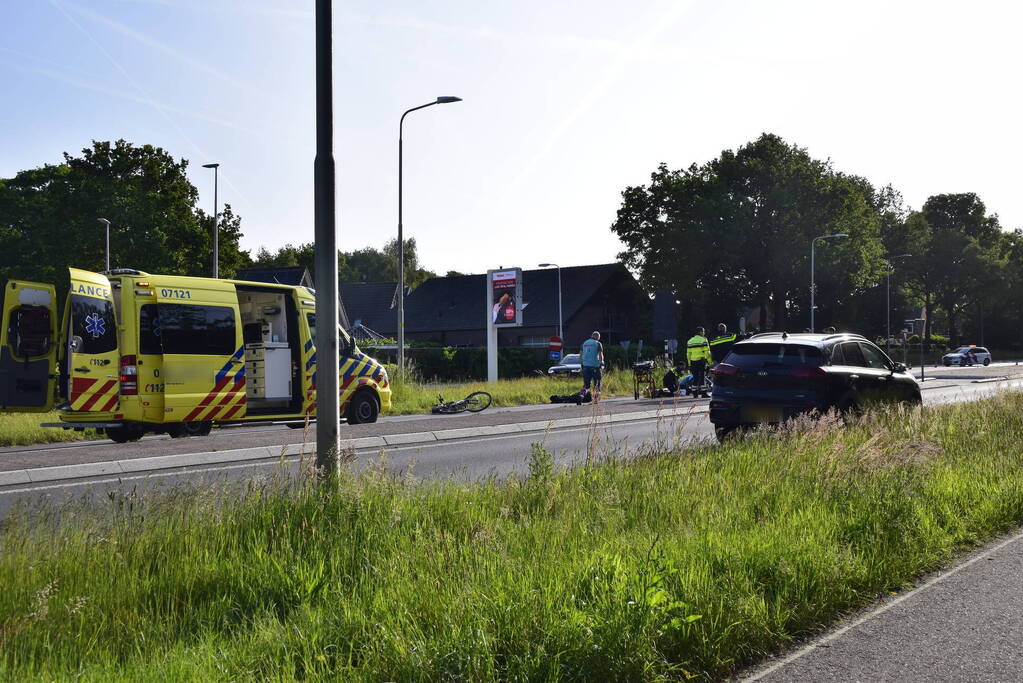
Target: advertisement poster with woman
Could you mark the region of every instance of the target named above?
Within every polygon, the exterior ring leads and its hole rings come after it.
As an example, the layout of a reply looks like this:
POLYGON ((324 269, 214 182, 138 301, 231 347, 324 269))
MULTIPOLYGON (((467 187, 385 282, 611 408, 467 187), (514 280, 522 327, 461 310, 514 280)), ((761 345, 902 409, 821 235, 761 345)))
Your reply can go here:
POLYGON ((491 296, 491 323, 496 326, 522 326, 521 300, 522 284, 521 269, 516 268, 491 271, 488 271, 491 296))

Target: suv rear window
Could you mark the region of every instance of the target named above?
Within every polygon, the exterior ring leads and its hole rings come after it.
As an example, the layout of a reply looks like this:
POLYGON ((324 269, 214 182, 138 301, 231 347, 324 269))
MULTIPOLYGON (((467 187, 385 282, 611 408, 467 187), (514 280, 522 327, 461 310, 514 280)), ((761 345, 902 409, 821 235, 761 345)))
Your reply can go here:
POLYGON ((741 370, 758 370, 766 366, 776 365, 791 366, 819 366, 823 364, 823 357, 818 347, 795 344, 766 343, 744 343, 735 345, 723 362, 736 366, 741 370))

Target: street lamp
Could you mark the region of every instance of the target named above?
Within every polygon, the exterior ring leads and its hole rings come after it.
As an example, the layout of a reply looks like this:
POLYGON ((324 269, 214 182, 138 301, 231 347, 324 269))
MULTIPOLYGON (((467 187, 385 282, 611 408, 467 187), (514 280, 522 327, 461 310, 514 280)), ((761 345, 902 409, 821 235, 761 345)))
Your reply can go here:
POLYGON ((887 277, 886 294, 886 350, 890 356, 891 351, 890 346, 891 339, 890 320, 890 277, 894 269, 893 262, 896 259, 907 258, 913 255, 908 253, 902 253, 904 254, 890 255, 884 258, 887 268, 886 279, 887 277))
POLYGON ((538 267, 542 268, 555 267, 557 270, 557 285, 558 307, 558 335, 564 343, 563 328, 562 305, 562 294, 560 268, 559 264, 549 263, 541 263, 538 267))
POLYGON ((214 202, 213 225, 213 246, 212 269, 212 277, 216 279, 219 275, 219 246, 218 223, 218 200, 217 196, 218 184, 218 173, 219 163, 211 163, 209 164, 204 164, 202 168, 210 168, 214 170, 214 202))
POLYGON ((98 218, 97 221, 101 223, 105 224, 106 234, 106 238, 105 242, 106 248, 106 266, 105 270, 109 272, 111 268, 110 263, 110 220, 103 218, 98 218))
POLYGON ((812 239, 811 246, 811 277, 810 292, 811 304, 810 333, 815 332, 815 274, 814 270, 815 266, 815 246, 817 241, 835 238, 843 238, 848 237, 848 234, 842 233, 819 236, 812 239))
POLYGON ((398 272, 398 366, 399 372, 403 371, 405 366, 404 361, 405 333, 404 326, 404 246, 402 217, 403 195, 403 156, 402 152, 403 138, 403 123, 406 115, 414 111, 438 104, 443 104, 459 102, 462 98, 451 96, 438 96, 435 101, 408 109, 402 114, 399 124, 399 171, 398 188, 399 192, 398 205, 398 256, 397 260, 398 272))

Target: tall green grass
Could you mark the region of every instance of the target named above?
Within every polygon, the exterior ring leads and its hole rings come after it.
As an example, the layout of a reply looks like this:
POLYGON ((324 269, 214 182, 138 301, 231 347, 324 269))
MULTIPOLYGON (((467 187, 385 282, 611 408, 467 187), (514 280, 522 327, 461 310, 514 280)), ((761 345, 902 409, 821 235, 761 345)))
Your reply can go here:
POLYGON ((56 412, 48 413, 0 413, 0 446, 14 446, 71 441, 96 437, 95 430, 90 428, 82 432, 61 429, 40 427, 39 424, 46 422, 58 422, 59 418, 56 412))
POLYGON ((410 474, 391 475, 382 463, 363 474, 347 473, 331 485, 255 483, 243 494, 216 489, 116 496, 100 510, 64 508, 49 516, 17 516, 4 522, 0 544, 0 677, 7 679, 84 679, 541 680, 656 680, 723 677, 943 563, 961 551, 1023 522, 1023 394, 1009 394, 982 402, 867 417, 847 429, 828 419, 715 447, 645 453, 630 461, 609 456, 561 470, 543 445, 534 446, 527 475, 501 480, 416 482, 410 474))

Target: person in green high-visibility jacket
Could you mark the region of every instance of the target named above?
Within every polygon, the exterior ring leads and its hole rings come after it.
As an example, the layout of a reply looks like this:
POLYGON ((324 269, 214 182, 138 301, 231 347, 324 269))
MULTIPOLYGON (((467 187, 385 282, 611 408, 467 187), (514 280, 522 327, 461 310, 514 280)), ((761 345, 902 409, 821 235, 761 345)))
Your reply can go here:
POLYGON ((719 323, 717 327, 717 337, 710 341, 710 349, 713 363, 722 363, 740 337, 734 333, 729 334, 725 323, 719 323))
POLYGON ((695 335, 687 341, 686 350, 686 357, 690 367, 690 371, 693 377, 690 385, 691 389, 691 394, 698 397, 702 394, 704 398, 708 396, 705 389, 705 375, 708 363, 712 361, 709 339, 704 336, 705 332, 704 327, 697 327, 695 335))

